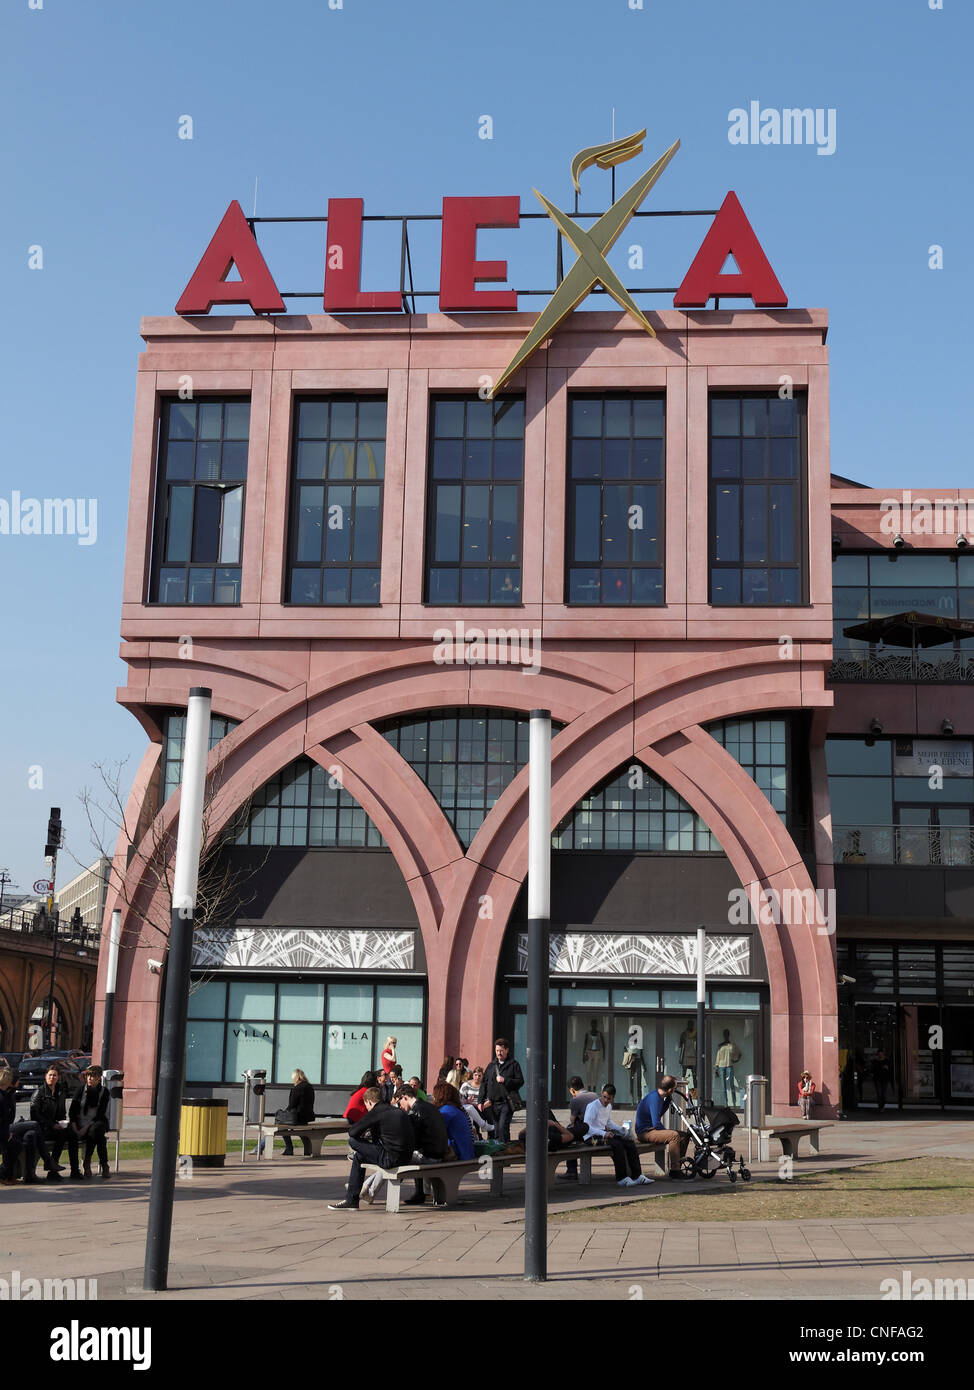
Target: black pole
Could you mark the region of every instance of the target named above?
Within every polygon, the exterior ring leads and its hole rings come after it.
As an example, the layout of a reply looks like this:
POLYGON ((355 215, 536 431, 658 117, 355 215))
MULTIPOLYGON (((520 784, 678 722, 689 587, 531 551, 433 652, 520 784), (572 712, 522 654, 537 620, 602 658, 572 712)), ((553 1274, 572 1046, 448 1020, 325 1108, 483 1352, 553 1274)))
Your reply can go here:
POLYGON ((57 1033, 54 1029, 54 1002, 56 967, 59 926, 59 914, 55 908, 51 920, 53 927, 52 965, 48 1002, 47 1047, 57 1049, 57 1033), (53 1031, 53 1041, 51 1036, 53 1031))
POLYGON ((524 1278, 530 1282, 543 1282, 547 1277, 547 1144, 549 1071, 548 1056, 550 896, 550 710, 532 710, 531 719, 529 821, 527 1009, 527 1072, 524 1278))
POLYGON ((158 1292, 167 1288, 174 1191, 177 1163, 192 950, 193 918, 173 909, 166 971, 156 1116, 144 1276, 144 1289, 158 1292))
POLYGON ((106 994, 103 1019, 103 1037, 101 1053, 101 1064, 103 1071, 109 1067, 110 1049, 115 995, 113 990, 111 993, 106 994))

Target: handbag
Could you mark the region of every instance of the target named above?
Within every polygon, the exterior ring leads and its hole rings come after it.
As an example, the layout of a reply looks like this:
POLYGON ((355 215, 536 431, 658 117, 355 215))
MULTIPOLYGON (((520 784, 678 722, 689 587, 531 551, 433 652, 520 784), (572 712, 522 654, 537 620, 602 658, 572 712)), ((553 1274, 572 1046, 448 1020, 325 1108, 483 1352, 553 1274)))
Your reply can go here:
POLYGON ((515 1114, 525 1109, 525 1103, 520 1095, 517 1091, 508 1091, 508 1099, 513 1113, 515 1114))
POLYGON ((286 1109, 278 1109, 275 1114, 275 1121, 277 1124, 290 1125, 295 1125, 300 1123, 298 1111, 294 1109, 286 1109))
POLYGON ((632 1066, 633 1058, 631 1051, 627 1050, 623 1053, 622 1064, 623 1068, 628 1070, 632 1066))

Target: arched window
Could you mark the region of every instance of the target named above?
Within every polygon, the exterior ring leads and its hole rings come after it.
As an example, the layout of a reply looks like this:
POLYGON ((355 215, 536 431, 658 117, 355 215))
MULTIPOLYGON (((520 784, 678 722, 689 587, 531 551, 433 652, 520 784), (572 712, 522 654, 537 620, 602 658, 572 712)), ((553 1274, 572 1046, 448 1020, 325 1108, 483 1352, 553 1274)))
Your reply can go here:
POLYGON ((235 838, 238 845, 322 848, 384 848, 383 838, 363 808, 341 785, 337 777, 307 757, 301 757, 270 779, 253 794, 244 825, 235 838))

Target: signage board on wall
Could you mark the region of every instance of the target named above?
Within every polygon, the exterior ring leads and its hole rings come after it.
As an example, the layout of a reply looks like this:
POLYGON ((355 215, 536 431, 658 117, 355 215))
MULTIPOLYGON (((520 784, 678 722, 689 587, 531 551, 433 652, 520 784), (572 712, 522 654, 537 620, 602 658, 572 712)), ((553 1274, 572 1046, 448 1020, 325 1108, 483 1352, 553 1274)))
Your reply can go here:
POLYGON ((894 745, 893 770, 896 776, 930 777, 932 768, 941 767, 944 777, 974 777, 974 745, 969 739, 896 738, 894 745))

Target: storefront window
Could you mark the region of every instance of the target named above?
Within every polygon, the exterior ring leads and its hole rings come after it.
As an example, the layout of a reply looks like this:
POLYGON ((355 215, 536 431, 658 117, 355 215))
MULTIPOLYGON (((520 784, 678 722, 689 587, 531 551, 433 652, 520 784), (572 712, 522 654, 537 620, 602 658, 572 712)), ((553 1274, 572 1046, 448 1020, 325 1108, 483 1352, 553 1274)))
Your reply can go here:
POLYGON ((745 1078, 755 1072, 755 1022, 754 1018, 715 1013, 709 1018, 711 1047, 711 1073, 707 1087, 715 1103, 738 1107, 743 1105, 745 1078))
POLYGON ((568 1076, 579 1074, 585 1082, 586 1089, 597 1092, 610 1078, 609 1037, 609 1017, 604 1014, 594 1014, 587 1018, 583 1014, 573 1013, 568 1018, 566 1045, 566 1065, 568 1076))
POLYGON ((266 1069, 274 1084, 289 1086, 294 1068, 304 1070, 312 1084, 354 1088, 364 1072, 380 1065, 382 1048, 388 1035, 397 1037, 397 1054, 405 1075, 420 1073, 423 1060, 424 986, 419 982, 395 983, 342 980, 326 985, 323 981, 262 980, 246 981, 211 981, 193 990, 190 999, 187 1051, 187 1081, 212 1084, 240 1082, 242 1070, 255 1067, 266 1069))

